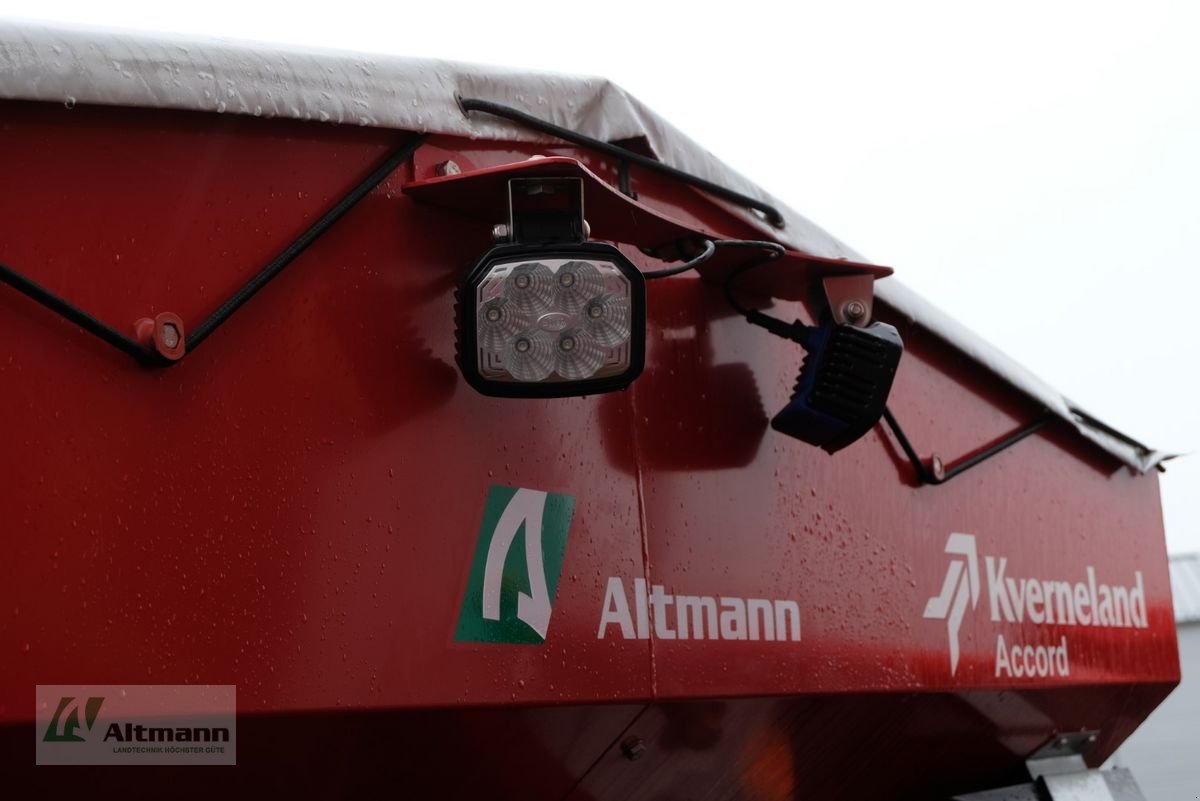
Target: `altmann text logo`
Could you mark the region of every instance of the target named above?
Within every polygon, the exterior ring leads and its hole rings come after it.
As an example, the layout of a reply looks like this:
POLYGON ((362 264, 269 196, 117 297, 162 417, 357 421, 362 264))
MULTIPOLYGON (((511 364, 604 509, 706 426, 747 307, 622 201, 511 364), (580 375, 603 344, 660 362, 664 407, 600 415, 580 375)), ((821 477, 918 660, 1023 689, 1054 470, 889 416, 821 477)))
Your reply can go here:
POLYGON ((236 764, 236 688, 231 685, 195 685, 37 685, 35 689, 35 764, 108 765, 236 764))
POLYGON ((574 505, 573 497, 529 489, 494 486, 489 490, 470 575, 461 608, 455 638, 459 641, 501 643, 541 643, 545 641, 565 551, 574 505))
MULTIPOLYGON (((990 618, 993 623, 1036 625, 1118 627, 1147 628, 1144 581, 1141 571, 1135 571, 1132 585, 1099 583, 1094 566, 1086 566, 1083 580, 1076 581, 1009 576, 1007 557, 986 556, 984 560, 990 618)), ((952 558, 940 593, 927 601, 923 617, 947 620, 951 674, 956 674, 960 654, 959 633, 967 605, 977 608, 980 589, 980 575, 974 535, 952 533, 944 549, 952 558)), ((1067 636, 1061 634, 1057 644, 1007 644, 1003 634, 997 634, 994 676, 1025 677, 1070 676, 1069 644, 1067 636)))
POLYGON ((629 603, 622 578, 609 577, 597 637, 603 640, 613 627, 625 639, 649 639, 651 635, 660 640, 702 640, 801 641, 800 609, 797 601, 699 595, 674 595, 666 593, 663 585, 650 585, 648 593, 646 579, 633 578, 633 605, 629 603))
MULTIPOLYGON (((53 717, 43 736, 43 742, 85 742, 86 738, 75 733, 81 727, 80 716, 80 700, 72 696, 66 696, 61 698, 53 717)), ((91 732, 105 697, 89 697, 83 705, 85 731, 91 732)))

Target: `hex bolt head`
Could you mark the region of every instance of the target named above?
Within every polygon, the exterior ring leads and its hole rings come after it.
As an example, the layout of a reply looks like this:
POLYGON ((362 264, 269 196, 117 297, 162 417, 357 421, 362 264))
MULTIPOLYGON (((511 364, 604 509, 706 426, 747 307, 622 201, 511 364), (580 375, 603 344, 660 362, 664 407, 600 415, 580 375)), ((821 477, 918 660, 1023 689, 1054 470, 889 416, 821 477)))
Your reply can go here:
POLYGON ((447 176, 458 175, 462 172, 460 167, 454 160, 447 160, 436 165, 434 169, 436 176, 447 176))
POLYGON ((848 320, 855 321, 860 320, 866 316, 867 312, 866 304, 859 300, 853 300, 846 302, 843 306, 843 314, 848 320))
POLYGON ((510 237, 510 230, 508 225, 501 223, 493 226, 492 231, 492 238, 494 242, 499 243, 507 242, 510 237))
POLYGON ((623 755, 630 761, 636 761, 642 758, 649 748, 640 737, 634 736, 623 741, 621 747, 623 755))

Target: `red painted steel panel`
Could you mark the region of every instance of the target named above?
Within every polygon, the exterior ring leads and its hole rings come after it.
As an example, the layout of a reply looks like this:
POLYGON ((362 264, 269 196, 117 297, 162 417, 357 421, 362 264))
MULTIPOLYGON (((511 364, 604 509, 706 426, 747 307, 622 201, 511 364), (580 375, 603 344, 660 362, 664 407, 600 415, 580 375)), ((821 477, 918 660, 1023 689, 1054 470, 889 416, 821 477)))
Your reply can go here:
MULTIPOLYGON (((399 173, 384 183, 198 349, 171 369, 146 370, 7 288, 0 286, 0 430, 5 447, 0 490, 7 558, 0 560, 0 722, 24 738, 34 683, 233 683, 266 742, 297 720, 345 733, 430 724, 456 743, 443 752, 420 744, 395 756, 414 781, 459 766, 471 743, 534 730, 550 779, 527 782, 528 797, 658 797, 673 780, 677 797, 778 798, 833 788, 838 774, 858 770, 857 740, 905 792, 952 786, 932 777, 955 761, 947 779, 967 784, 1008 775, 1053 731, 1102 728, 1097 758, 1112 750, 1179 679, 1156 480, 1126 470, 1057 425, 940 487, 916 487, 897 447, 878 429, 833 457, 768 430, 766 420, 787 400, 803 351, 731 316, 717 288, 686 275, 650 285, 648 368, 629 392, 579 399, 528 402, 483 398, 464 385, 453 363, 453 292, 457 278, 488 245, 488 227, 405 197, 399 173), (490 485, 525 487, 570 495, 577 500, 545 645, 459 643, 453 638, 490 485), (635 578, 683 596, 795 601, 801 623, 799 641, 635 638, 601 622, 612 577, 620 579, 636 618, 635 578), (1055 582, 1133 586, 1140 571, 1146 626, 1122 628, 992 621, 987 557, 1006 558, 1006 578, 1055 582), (1019 647, 1069 643, 1069 677, 996 677, 997 637, 1019 647), (923 616, 957 563, 950 601, 963 603, 958 664, 951 669, 949 615, 923 616), (643 724, 650 762, 624 760, 618 741, 643 724), (952 532, 974 536, 975 558, 943 552, 952 532), (556 713, 470 710, 475 706, 568 706, 556 713), (338 707, 372 711, 371 723, 339 723, 338 707), (642 701, 660 701, 627 730, 642 701), (981 574, 972 598, 969 564, 981 574)), ((376 164, 399 135, 385 131, 207 115, 4 103, 0 123, 6 190, 0 194, 1 259, 122 330, 166 310, 194 325, 376 164)), ((951 460, 1033 418, 1036 407, 917 327, 901 325, 907 346, 891 404, 919 448, 951 460)), ((641 200, 687 225, 747 238, 754 230, 689 188, 634 172, 641 200)), ((578 150, 461 142, 463 164, 484 167, 539 153, 571 155, 609 179, 614 165, 578 150)), ((861 797, 889 785, 857 776, 861 797)), ((260 741, 249 753, 291 764, 260 741)), ((798 304, 783 303, 780 314, 806 316, 798 304)))

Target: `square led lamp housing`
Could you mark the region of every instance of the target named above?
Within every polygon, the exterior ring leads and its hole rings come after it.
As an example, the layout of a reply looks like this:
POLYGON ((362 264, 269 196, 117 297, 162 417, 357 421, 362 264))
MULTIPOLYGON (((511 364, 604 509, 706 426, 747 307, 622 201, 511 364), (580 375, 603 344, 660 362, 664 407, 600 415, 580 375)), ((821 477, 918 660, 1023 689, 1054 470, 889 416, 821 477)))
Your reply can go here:
POLYGON ((645 280, 640 271, 612 245, 594 242, 572 244, 500 246, 489 251, 467 277, 459 292, 458 355, 461 370, 469 384, 484 395, 507 397, 560 397, 588 395, 624 389, 640 374, 644 366, 646 326, 645 280))

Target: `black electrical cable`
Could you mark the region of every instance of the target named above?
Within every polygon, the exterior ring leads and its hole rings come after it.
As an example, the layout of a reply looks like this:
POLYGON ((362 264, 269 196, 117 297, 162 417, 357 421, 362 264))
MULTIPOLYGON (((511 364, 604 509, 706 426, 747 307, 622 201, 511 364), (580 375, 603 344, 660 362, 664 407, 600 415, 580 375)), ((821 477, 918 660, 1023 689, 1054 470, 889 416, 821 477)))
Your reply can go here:
POLYGON ((673 267, 650 271, 643 271, 643 276, 648 280, 672 276, 692 270, 711 259, 718 247, 734 247, 755 248, 769 250, 771 255, 760 262, 756 262, 752 266, 772 260, 787 252, 783 246, 773 242, 757 240, 741 240, 718 239, 714 240, 703 240, 702 252, 686 263, 673 267))
POLYGON ((787 251, 783 246, 773 242, 753 240, 718 240, 717 245, 741 248, 756 248, 768 251, 768 255, 756 260, 740 265, 730 272, 723 284, 723 291, 730 306, 750 323, 763 328, 778 336, 785 338, 803 345, 807 343, 810 327, 798 320, 791 323, 756 310, 747 308, 738 301, 734 292, 734 281, 745 273, 769 263, 783 255, 787 251))
POLYGON ((642 275, 646 280, 650 280, 672 276, 689 271, 709 260, 716 251, 716 245, 713 240, 704 240, 703 249, 701 253, 689 261, 674 267, 650 271, 643 271, 642 275))
MULTIPOLYGON (((211 314, 186 337, 186 353, 190 353, 235 312, 268 283, 415 152, 425 140, 426 134, 416 134, 392 152, 367 176, 211 314)), ((163 357, 156 351, 123 334, 8 266, 0 264, 0 280, 40 304, 79 326, 83 329, 147 366, 167 366, 176 363, 163 357)))
POLYGON ((472 98, 459 98, 459 103, 464 112, 478 111, 500 117, 563 140, 587 147, 666 175, 733 203, 760 212, 770 224, 778 228, 784 228, 784 218, 780 211, 771 205, 625 148, 577 132, 533 116, 518 109, 485 100, 472 98))

